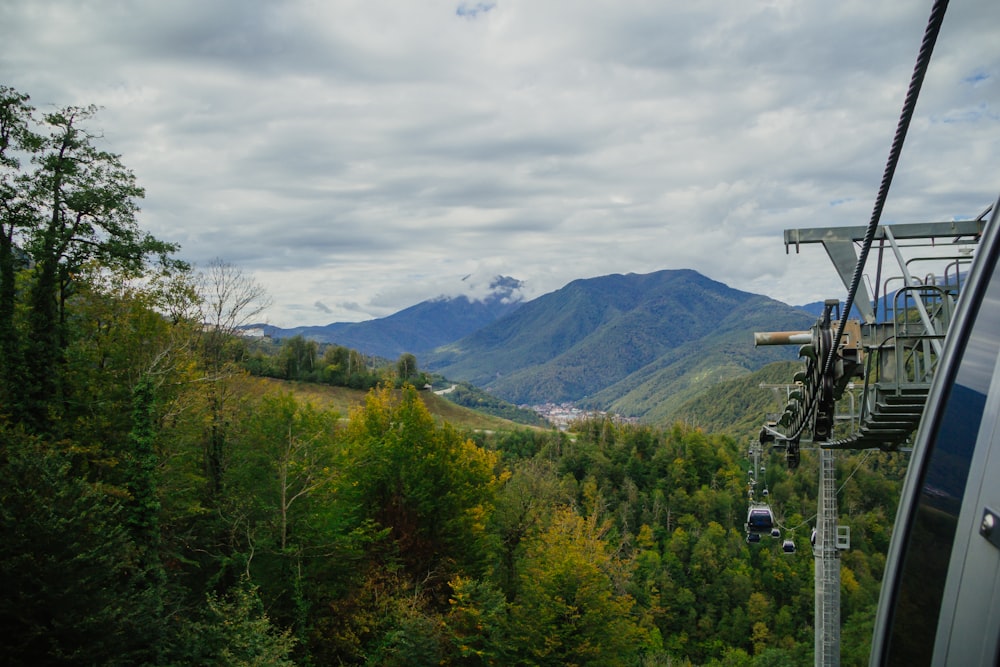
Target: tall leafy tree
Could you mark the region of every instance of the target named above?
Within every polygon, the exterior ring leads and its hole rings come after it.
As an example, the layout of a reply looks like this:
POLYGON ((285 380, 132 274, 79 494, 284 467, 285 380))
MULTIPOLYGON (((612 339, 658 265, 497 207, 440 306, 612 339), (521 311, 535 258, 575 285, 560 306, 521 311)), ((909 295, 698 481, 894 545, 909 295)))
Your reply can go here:
POLYGON ((417 359, 412 353, 403 353, 396 362, 396 370, 398 378, 401 383, 412 380, 413 376, 417 374, 418 370, 417 359))
POLYGON ((128 435, 133 427, 134 392, 140 383, 148 382, 156 395, 157 418, 177 411, 176 399, 193 379, 192 339, 195 328, 190 322, 169 317, 168 310, 176 306, 176 295, 170 294, 175 280, 183 280, 183 274, 133 276, 120 271, 113 271, 90 264, 77 275, 68 327, 70 341, 66 349, 66 392, 74 399, 65 412, 66 427, 75 441, 100 446, 105 455, 120 458, 128 447, 128 435))
POLYGON ((234 438, 232 455, 226 476, 226 500, 223 511, 239 542, 234 549, 234 559, 244 562, 245 571, 255 577, 276 619, 295 627, 303 638, 308 625, 310 600, 315 598, 306 578, 321 572, 346 549, 332 493, 336 479, 342 473, 336 465, 338 415, 298 401, 290 394, 271 394, 254 403, 234 438))
POLYGON ((360 521, 371 520, 388 529, 410 576, 444 592, 451 574, 464 568, 476 568, 482 565, 485 554, 485 530, 498 480, 494 470, 498 460, 497 454, 479 448, 449 425, 438 426, 411 384, 396 393, 385 387, 370 392, 363 407, 353 413, 345 434, 350 474, 343 478, 343 495, 354 499, 360 521))
POLYGON ((19 381, 20 337, 14 320, 16 297, 16 273, 26 265, 26 256, 18 243, 36 220, 29 199, 26 195, 22 168, 22 158, 38 148, 41 139, 31 129, 33 108, 29 104, 29 97, 6 86, 0 86, 0 403, 11 407, 19 381))
POLYGON ((174 262, 168 256, 177 249, 176 245, 160 241, 140 229, 136 221, 137 201, 145 195, 132 172, 123 165, 118 155, 100 149, 95 145, 98 137, 85 129, 85 122, 96 114, 96 107, 70 107, 44 115, 44 126, 48 133, 32 160, 36 168, 30 179, 30 197, 38 223, 28 241, 27 249, 34 264, 29 300, 28 335, 26 341, 24 394, 29 422, 38 430, 49 430, 62 409, 63 388, 62 379, 63 353, 68 343, 66 323, 67 301, 72 294, 77 274, 92 260, 104 266, 141 271, 150 257, 157 256, 165 263, 174 262))

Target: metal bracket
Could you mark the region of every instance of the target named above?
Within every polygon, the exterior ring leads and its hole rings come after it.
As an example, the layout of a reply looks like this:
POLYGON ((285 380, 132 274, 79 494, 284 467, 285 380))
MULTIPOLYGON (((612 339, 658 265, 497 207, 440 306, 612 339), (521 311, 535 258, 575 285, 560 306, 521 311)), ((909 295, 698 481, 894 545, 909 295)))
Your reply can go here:
POLYGON ((982 519, 979 532, 985 538, 995 547, 1000 549, 1000 516, 988 507, 984 507, 982 519))

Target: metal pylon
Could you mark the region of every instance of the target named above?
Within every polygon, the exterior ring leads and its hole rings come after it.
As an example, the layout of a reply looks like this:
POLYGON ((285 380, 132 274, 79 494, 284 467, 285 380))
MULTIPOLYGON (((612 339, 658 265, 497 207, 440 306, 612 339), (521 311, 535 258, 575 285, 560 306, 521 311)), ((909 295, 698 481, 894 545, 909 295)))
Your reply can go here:
POLYGON ((820 470, 816 542, 813 549, 815 561, 815 619, 814 628, 815 666, 820 667, 839 667, 840 661, 840 556, 837 543, 837 507, 834 460, 834 450, 820 448, 819 452, 820 470))

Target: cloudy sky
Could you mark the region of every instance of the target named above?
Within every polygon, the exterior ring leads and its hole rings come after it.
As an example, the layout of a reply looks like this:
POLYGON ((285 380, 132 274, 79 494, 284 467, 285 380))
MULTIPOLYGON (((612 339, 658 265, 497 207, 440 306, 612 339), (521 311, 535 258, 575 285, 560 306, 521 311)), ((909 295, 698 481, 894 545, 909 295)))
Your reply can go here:
MULTIPOLYGON (((181 257, 202 267, 217 256, 253 274, 275 300, 266 319, 279 327, 379 318, 439 294, 477 293, 498 273, 521 279, 528 298, 558 289, 575 278, 690 267, 731 286, 797 304, 846 295, 820 247, 785 255, 784 228, 867 224, 932 1, 698 0, 1 0, 0 8, 0 82, 29 95, 38 110, 95 103, 103 108, 93 125, 147 190, 139 222, 156 236, 182 245, 181 257)), ((1000 1, 952 0, 882 221, 915 222, 975 217, 996 198, 1000 184, 1000 1)))

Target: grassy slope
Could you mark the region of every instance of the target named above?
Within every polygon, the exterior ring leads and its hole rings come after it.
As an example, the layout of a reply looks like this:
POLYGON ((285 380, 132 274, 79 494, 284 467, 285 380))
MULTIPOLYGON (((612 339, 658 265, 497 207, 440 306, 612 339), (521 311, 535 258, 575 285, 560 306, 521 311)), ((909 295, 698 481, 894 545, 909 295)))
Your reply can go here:
MULTIPOLYGON (((509 431, 536 428, 478 412, 458 405, 429 391, 421 391, 420 395, 431 414, 440 422, 447 422, 459 430, 478 430, 509 431)), ((297 398, 309 402, 318 407, 335 411, 344 417, 348 416, 351 409, 364 404, 367 391, 319 384, 292 382, 274 379, 265 379, 266 383, 282 390, 292 392, 297 398)))

